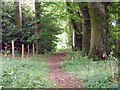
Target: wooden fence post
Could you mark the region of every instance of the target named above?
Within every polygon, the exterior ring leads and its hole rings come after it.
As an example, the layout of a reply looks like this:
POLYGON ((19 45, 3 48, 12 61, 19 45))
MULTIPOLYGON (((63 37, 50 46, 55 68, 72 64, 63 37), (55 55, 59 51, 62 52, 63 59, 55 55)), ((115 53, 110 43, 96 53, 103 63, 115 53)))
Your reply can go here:
POLYGON ((114 61, 109 62, 111 63, 112 75, 113 80, 115 76, 115 70, 114 61))
POLYGON ((24 44, 22 44, 22 59, 24 59, 24 44))
POLYGON ((35 47, 33 43, 33 57, 35 54, 35 47))
POLYGON ((27 46, 28 48, 28 53, 27 57, 29 58, 29 45, 27 46))
POLYGON ((14 40, 12 40, 12 58, 16 57, 15 56, 14 49, 14 40))
POLYGON ((7 45, 5 48, 5 57, 7 57, 7 45))

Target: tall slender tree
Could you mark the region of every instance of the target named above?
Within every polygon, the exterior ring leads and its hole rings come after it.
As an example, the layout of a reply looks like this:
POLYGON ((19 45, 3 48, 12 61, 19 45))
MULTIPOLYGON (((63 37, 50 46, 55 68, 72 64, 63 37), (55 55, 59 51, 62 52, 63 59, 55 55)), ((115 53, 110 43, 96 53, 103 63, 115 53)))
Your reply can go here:
MULTIPOLYGON (((75 30, 72 23, 73 20, 70 16, 69 25, 69 26, 72 32, 71 37, 71 44, 73 50, 75 47, 75 30)), ((69 13, 69 14, 73 14, 73 13, 70 6, 71 4, 71 2, 67 2, 66 0, 67 9, 69 13)))
POLYGON ((39 22, 40 18, 40 4, 42 3, 37 0, 35 0, 35 17, 37 22, 35 24, 35 29, 36 41, 35 40, 36 48, 36 54, 38 54, 39 46, 39 41, 38 40, 40 32, 40 20, 39 22))
MULTIPOLYGON (((74 4, 72 2, 66 2, 67 8, 70 15, 70 23, 69 21, 71 28, 70 26, 72 33, 71 37, 72 47, 73 51, 75 49, 73 48, 78 48, 80 51, 82 48, 82 36, 81 32, 82 32, 81 22, 80 22, 73 18, 75 16, 81 17, 80 14, 79 10, 75 11, 77 10, 72 10, 72 5, 71 4, 74 4), (72 16, 73 16, 73 17, 72 18, 72 16)), ((73 5, 77 5, 79 8, 78 4, 74 3, 75 4, 73 5)))
POLYGON ((16 4, 15 16, 15 20, 16 26, 20 29, 18 30, 22 30, 22 15, 21 4, 21 0, 18 0, 18 2, 15 2, 16 4))

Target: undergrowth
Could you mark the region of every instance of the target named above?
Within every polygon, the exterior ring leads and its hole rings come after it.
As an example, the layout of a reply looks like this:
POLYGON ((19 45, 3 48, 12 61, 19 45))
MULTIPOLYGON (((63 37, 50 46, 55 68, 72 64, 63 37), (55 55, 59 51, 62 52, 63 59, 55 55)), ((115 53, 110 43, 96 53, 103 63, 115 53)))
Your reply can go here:
POLYGON ((81 57, 83 56, 79 54, 81 53, 75 52, 69 52, 68 54, 68 58, 65 58, 65 59, 62 64, 62 69, 68 72, 69 73, 73 74, 74 76, 82 81, 83 81, 84 85, 84 87, 91 88, 117 88, 118 86, 118 61, 114 61, 115 67, 115 77, 116 78, 112 79, 112 71, 110 66, 110 62, 109 60, 101 61, 93 61, 93 59, 89 59, 86 57, 81 57))
POLYGON ((3 56, 1 60, 0 58, 0 62, 2 62, 2 79, 1 84, 2 82, 2 87, 9 88, 49 88, 53 87, 53 83, 49 80, 48 76, 48 72, 49 70, 47 66, 48 66, 46 62, 43 61, 38 59, 39 58, 32 58, 29 60, 15 60, 8 58, 4 58, 3 56), (37 59, 39 60, 36 60, 37 59))

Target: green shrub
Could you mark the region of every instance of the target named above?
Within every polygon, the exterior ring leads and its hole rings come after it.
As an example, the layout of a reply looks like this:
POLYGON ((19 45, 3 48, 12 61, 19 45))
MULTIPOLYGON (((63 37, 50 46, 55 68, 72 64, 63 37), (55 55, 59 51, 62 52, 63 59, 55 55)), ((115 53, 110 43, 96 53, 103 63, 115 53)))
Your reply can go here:
MULTIPOLYGON (((72 53, 73 54, 69 53, 71 54, 67 54, 71 56, 69 58, 65 58, 65 59, 62 65, 62 69, 72 74, 77 78, 82 80, 84 83, 85 87, 94 88, 114 88, 116 87, 117 89, 118 85, 118 81, 116 80, 112 80, 111 82, 112 76, 112 71, 109 64, 110 64, 110 61, 109 60, 101 61, 100 60, 94 61, 92 59, 88 59, 86 55, 86 57, 82 57, 82 55, 80 53, 76 52, 72 53)), ((115 61, 114 60, 115 66, 115 74, 118 75, 118 67, 117 63, 119 62, 115 61)))
POLYGON ((12 60, 8 58, 2 58, 2 60, 0 60, 1 63, 2 61, 2 67, 3 71, 2 76, 2 86, 6 88, 49 88, 53 86, 53 83, 49 80, 48 75, 48 71, 49 69, 47 67, 47 63, 40 60, 38 61, 33 59, 29 60, 12 60))

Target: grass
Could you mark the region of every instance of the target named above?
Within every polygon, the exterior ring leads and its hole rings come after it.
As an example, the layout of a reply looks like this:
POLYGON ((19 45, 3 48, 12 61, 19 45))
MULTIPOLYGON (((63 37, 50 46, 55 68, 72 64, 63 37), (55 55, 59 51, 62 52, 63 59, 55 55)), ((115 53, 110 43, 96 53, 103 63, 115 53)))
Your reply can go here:
POLYGON ((112 77, 112 73, 109 63, 111 62, 109 61, 94 61, 91 59, 86 58, 88 57, 83 57, 79 54, 81 53, 75 52, 69 52, 68 56, 69 54, 69 56, 67 59, 66 57, 62 64, 62 69, 72 74, 77 78, 83 81, 84 85, 84 87, 91 88, 117 88, 118 86, 118 64, 117 66, 118 62, 116 61, 114 61, 115 65, 115 77, 114 79, 110 78, 112 77))
POLYGON ((43 61, 38 58, 32 58, 29 60, 23 59, 25 60, 19 60, 13 59, 15 60, 8 58, 0 57, 0 62, 2 62, 2 80, 1 82, 3 87, 8 88, 49 88, 53 87, 53 84, 48 77, 49 75, 48 63, 43 61))

